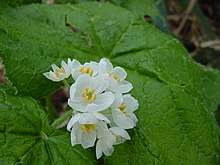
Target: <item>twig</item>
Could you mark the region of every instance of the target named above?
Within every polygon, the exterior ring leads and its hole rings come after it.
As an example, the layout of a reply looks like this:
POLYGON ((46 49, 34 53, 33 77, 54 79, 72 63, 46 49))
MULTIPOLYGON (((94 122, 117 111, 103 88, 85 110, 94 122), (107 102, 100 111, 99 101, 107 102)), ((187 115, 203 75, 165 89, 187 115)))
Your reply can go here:
POLYGON ((175 35, 178 35, 182 30, 185 24, 189 17, 189 15, 191 12, 193 8, 197 1, 198 0, 191 0, 186 10, 183 14, 184 16, 179 26, 174 32, 175 35))
POLYGON ((201 49, 202 48, 212 48, 216 50, 220 50, 220 40, 216 39, 217 40, 205 41, 200 44, 201 49))

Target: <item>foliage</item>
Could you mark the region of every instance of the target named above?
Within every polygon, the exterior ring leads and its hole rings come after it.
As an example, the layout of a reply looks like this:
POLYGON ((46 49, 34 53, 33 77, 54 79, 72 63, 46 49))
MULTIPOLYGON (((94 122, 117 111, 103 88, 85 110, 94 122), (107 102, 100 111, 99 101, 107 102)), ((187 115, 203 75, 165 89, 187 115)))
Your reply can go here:
POLYGON ((132 140, 116 147, 112 156, 103 159, 104 164, 190 164, 217 164, 219 153, 219 131, 213 117, 212 113, 220 102, 220 72, 215 70, 205 68, 193 62, 180 42, 172 37, 161 32, 128 10, 108 4, 92 2, 73 5, 40 5, 36 4, 14 8, 0 8, 0 53, 6 69, 6 75, 18 91, 17 95, 6 93, 3 88, 0 92, 0 134, 1 138, 0 161, 4 164, 22 163, 43 164, 69 164, 77 161, 81 164, 96 163, 94 153, 90 150, 83 150, 80 146, 71 147, 69 140, 69 134, 64 130, 57 130, 51 126, 44 108, 38 100, 52 93, 56 88, 62 86, 59 83, 55 84, 49 81, 42 74, 49 70, 51 63, 59 64, 61 60, 65 60, 69 57, 74 58, 82 62, 91 61, 98 61, 103 57, 109 58, 114 65, 122 66, 128 73, 128 79, 134 86, 132 93, 139 101, 140 107, 136 112, 139 122, 135 130, 130 131, 132 140), (88 44, 85 37, 65 26, 65 15, 67 15, 68 23, 84 32, 91 40, 92 46, 88 44))

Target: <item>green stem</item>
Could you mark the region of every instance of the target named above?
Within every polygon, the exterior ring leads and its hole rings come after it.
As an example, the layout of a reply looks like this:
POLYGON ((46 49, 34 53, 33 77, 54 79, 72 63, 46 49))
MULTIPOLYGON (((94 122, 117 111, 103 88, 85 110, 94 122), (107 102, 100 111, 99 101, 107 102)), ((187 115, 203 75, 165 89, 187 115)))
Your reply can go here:
POLYGON ((63 80, 64 85, 68 87, 70 90, 70 86, 66 79, 63 80))
POLYGON ((56 128, 65 121, 68 117, 72 116, 73 111, 71 110, 68 111, 63 115, 58 118, 52 125, 55 129, 56 128))
POLYGON ((107 109, 101 112, 103 114, 112 114, 112 110, 111 109, 107 109))

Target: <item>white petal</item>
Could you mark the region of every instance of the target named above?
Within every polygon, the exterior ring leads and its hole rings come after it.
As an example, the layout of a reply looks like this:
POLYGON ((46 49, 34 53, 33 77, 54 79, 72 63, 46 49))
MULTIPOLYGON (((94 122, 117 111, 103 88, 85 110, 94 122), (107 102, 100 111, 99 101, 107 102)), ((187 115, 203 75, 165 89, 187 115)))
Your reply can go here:
POLYGON ((75 84, 72 84, 70 88, 70 98, 73 98, 75 96, 76 88, 75 84))
POLYGON ((92 76, 96 76, 98 67, 98 63, 96 62, 90 61, 92 62, 86 63, 83 65, 87 68, 89 68, 93 70, 93 72, 92 76))
POLYGON ((70 75, 71 69, 64 60, 63 62, 62 60, 61 65, 62 67, 65 71, 65 78, 68 78, 70 75))
POLYGON ((79 113, 77 114, 76 114, 72 117, 68 123, 67 128, 68 131, 70 131, 70 130, 75 123, 80 119, 81 114, 79 113))
POLYGON ((113 78, 108 76, 106 79, 107 79, 108 85, 108 89, 111 91, 115 92, 119 92, 121 91, 117 91, 118 85, 117 81, 113 78))
POLYGON ((120 92, 116 92, 115 94, 115 98, 111 106, 110 105, 111 109, 115 109, 121 105, 123 101, 123 98, 121 93, 120 92))
POLYGON ((66 62, 65 61, 61 61, 61 65, 64 69, 67 68, 68 68, 68 66, 66 62))
POLYGON ((105 92, 107 93, 103 93, 97 96, 97 99, 93 102, 98 105, 97 106, 96 112, 97 111, 101 111, 106 109, 109 108, 112 103, 113 103, 114 99, 114 94, 111 92, 105 92))
POLYGON ((106 156, 110 156, 113 152, 114 148, 113 149, 113 145, 115 141, 115 136, 108 130, 109 131, 105 132, 105 136, 102 136, 104 137, 99 140, 102 140, 102 148, 103 152, 106 156))
POLYGON ((115 135, 113 135, 111 131, 107 130, 109 131, 105 132, 105 137, 104 135, 103 139, 105 143, 108 148, 112 148, 113 144, 115 141, 115 135))
POLYGON ((98 138, 102 138, 103 137, 105 132, 108 131, 108 128, 106 123, 102 121, 99 121, 96 125, 97 132, 97 136, 98 138))
POLYGON ((81 74, 78 69, 72 69, 71 74, 73 79, 76 81, 77 79, 81 74))
POLYGON ((86 131, 82 133, 81 139, 82 145, 84 149, 94 146, 94 145, 96 138, 96 132, 93 130, 91 130, 89 135, 86 131))
POLYGON ((82 113, 79 120, 77 121, 81 124, 96 124, 98 121, 97 117, 92 113, 82 113))
POLYGON ((54 73, 55 72, 50 71, 50 72, 43 73, 44 76, 49 79, 55 82, 58 82, 62 80, 62 78, 60 77, 56 77, 54 73))
POLYGON ((53 70, 57 70, 55 69, 59 68, 56 64, 52 64, 51 66, 53 70))
MULTIPOLYGON (((82 112, 86 112, 87 111, 83 102, 81 101, 82 102, 78 101, 80 102, 74 102, 74 100, 68 99, 68 104, 72 109, 82 112)), ((76 99, 75 101, 77 101, 76 99)))
POLYGON ((97 104, 91 103, 93 104, 87 104, 85 110, 88 112, 96 112, 97 110, 97 104))
POLYGON ((81 144, 81 136, 82 132, 81 131, 80 126, 81 125, 78 124, 74 125, 71 131, 71 145, 73 146, 77 144, 81 144))
POLYGON ((114 75, 118 76, 120 79, 120 81, 122 81, 126 78, 127 74, 125 70, 123 68, 119 67, 115 67, 112 71, 113 71, 114 75))
POLYGON ((109 129, 112 133, 113 132, 114 135, 123 137, 124 138, 127 140, 130 140, 131 139, 129 135, 126 130, 123 129, 119 127, 113 127, 109 129))
POLYGON ((100 113, 94 113, 94 114, 98 119, 106 122, 106 123, 110 123, 110 121, 107 117, 100 113))
MULTIPOLYGON (((56 79, 52 78, 52 76, 53 72, 51 71, 49 72, 47 72, 43 73, 44 76, 49 79, 53 81, 56 81, 56 79)), ((59 80, 58 79, 58 81, 59 81, 59 80)))
POLYGON ((113 152, 114 151, 113 144, 115 140, 115 136, 108 130, 104 132, 103 131, 103 136, 98 140, 96 148, 96 156, 98 160, 102 155, 102 151, 106 156, 110 156, 113 152))
POLYGON ((107 86, 108 88, 108 85, 107 81, 101 76, 97 76, 99 77, 92 78, 89 84, 89 86, 91 89, 95 89, 95 91, 96 95, 98 93, 102 93, 105 89, 106 91, 107 86))
POLYGON ((131 83, 125 80, 123 81, 118 84, 117 91, 121 92, 122 93, 126 93, 130 91, 133 87, 131 83))
POLYGON ((72 67, 72 61, 69 57, 68 60, 68 62, 67 63, 69 67, 72 67))
POLYGON ((108 74, 113 68, 113 67, 109 60, 105 58, 102 58, 99 63, 98 66, 98 73, 101 74, 108 74))
POLYGON ((135 114, 133 112, 131 115, 130 113, 130 118, 131 118, 135 126, 137 125, 135 124, 139 121, 138 120, 135 114))
POLYGON ((101 158, 103 154, 100 140, 98 140, 96 146, 96 157, 97 159, 101 158))
POLYGON ((134 127, 134 124, 132 120, 124 114, 118 109, 114 109, 112 112, 113 119, 116 124, 120 127, 126 129, 130 129, 134 127))
POLYGON ((98 65, 98 74, 103 75, 108 73, 106 66, 106 62, 102 59, 101 59, 98 65))
POLYGON ((85 88, 89 86, 89 83, 91 80, 90 76, 86 74, 82 75, 77 79, 78 80, 74 83, 76 84, 76 88, 79 92, 83 92, 85 89, 85 88))
POLYGON ((78 60, 74 59, 72 62, 72 69, 79 69, 82 65, 78 60))
POLYGON ((125 102, 126 106, 126 111, 129 111, 127 112, 131 113, 137 109, 138 107, 138 101, 131 96, 130 94, 127 94, 123 96, 123 102, 125 102))
POLYGON ((111 156, 114 150, 113 146, 111 147, 109 147, 105 145, 103 145, 103 153, 107 156, 111 156))

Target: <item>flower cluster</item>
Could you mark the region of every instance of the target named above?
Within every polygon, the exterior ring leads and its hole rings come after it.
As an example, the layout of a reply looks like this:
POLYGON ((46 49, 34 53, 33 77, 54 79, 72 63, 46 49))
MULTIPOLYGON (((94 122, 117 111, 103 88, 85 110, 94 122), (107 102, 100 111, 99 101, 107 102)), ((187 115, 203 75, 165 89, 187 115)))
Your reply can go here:
POLYGON ((83 64, 76 60, 72 60, 68 59, 68 63, 62 61, 60 68, 54 64, 52 66, 53 70, 43 74, 49 79, 53 81, 59 81, 63 80, 71 75, 75 82, 70 88, 70 97, 68 100, 68 104, 73 110, 73 114, 67 126, 67 130, 71 132, 71 145, 81 144, 85 149, 94 146, 97 139, 96 148, 96 156, 98 160, 104 153, 106 156, 110 156, 114 150, 113 146, 122 143, 127 140, 130 140, 130 137, 126 130, 135 127, 138 120, 133 112, 138 108, 138 101, 129 94, 126 94, 133 88, 131 83, 125 80, 127 75, 126 71, 121 67, 114 67, 108 59, 102 58, 99 63, 95 62, 91 62, 83 64))

